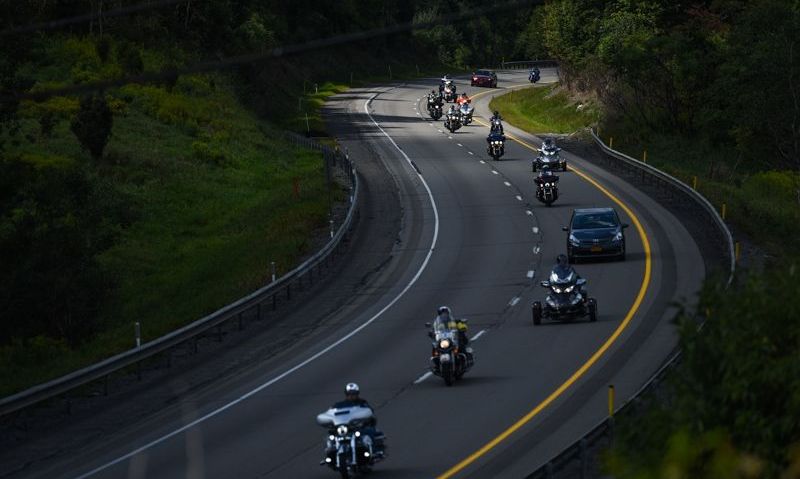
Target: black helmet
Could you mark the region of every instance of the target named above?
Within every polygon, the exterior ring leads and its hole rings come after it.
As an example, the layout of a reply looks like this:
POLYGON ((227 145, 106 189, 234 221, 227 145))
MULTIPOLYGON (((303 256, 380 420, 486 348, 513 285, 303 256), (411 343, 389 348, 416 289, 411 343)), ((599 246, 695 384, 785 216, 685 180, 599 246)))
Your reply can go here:
POLYGON ((556 263, 557 265, 565 268, 569 266, 569 264, 568 257, 564 254, 563 253, 558 255, 556 259, 556 263))
POLYGON ((493 114, 495 117, 499 117, 499 111, 495 110, 493 113, 493 114))

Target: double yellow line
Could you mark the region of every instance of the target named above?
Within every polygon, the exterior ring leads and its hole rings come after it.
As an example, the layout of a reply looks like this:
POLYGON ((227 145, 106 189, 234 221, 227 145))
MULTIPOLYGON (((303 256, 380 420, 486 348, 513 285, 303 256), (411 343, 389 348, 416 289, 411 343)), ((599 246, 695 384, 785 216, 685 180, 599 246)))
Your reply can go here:
MULTIPOLYGON (((650 283, 652 268, 652 259, 650 242, 640 221, 631 209, 620 199, 586 173, 570 165, 570 170, 595 187, 613 201, 629 216, 641 239, 645 257, 645 268, 643 278, 637 295, 631 307, 620 324, 606 341, 565 381, 532 409, 505 430, 464 459, 436 478, 447 479, 452 477, 486 454, 532 420, 580 379, 608 350, 620 336, 630 323, 643 302, 650 283)), ((539 150, 521 139, 507 134, 508 138, 533 151, 539 150)), ((488 91, 474 95, 473 99, 490 92, 488 91)), ((477 122, 483 125, 489 125, 476 118, 477 122)))

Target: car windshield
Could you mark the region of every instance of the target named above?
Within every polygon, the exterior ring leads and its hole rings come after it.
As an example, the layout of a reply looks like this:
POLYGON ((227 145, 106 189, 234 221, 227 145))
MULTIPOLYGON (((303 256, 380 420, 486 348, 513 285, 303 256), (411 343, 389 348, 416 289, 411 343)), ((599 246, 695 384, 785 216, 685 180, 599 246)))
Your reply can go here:
POLYGON ((618 220, 615 213, 612 211, 604 211, 606 212, 588 213, 578 214, 573 218, 572 228, 576 230, 585 229, 611 228, 618 226, 618 220))
POLYGON ((489 76, 491 76, 491 73, 488 71, 482 70, 480 70, 476 72, 476 75, 489 76))

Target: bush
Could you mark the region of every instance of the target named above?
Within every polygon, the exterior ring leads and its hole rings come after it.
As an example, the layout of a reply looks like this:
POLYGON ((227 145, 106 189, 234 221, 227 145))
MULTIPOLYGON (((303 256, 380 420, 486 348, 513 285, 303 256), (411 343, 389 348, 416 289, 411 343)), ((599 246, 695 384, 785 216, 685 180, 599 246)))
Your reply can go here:
POLYGON ((117 50, 117 61, 122 67, 124 72, 130 75, 137 75, 144 72, 144 63, 139 49, 134 45, 128 42, 125 42, 118 45, 117 50))
POLYGON ((72 121, 71 128, 83 148, 90 152, 94 160, 100 160, 106 145, 110 137, 113 124, 113 115, 103 95, 92 95, 83 98, 80 103, 80 109, 72 121))

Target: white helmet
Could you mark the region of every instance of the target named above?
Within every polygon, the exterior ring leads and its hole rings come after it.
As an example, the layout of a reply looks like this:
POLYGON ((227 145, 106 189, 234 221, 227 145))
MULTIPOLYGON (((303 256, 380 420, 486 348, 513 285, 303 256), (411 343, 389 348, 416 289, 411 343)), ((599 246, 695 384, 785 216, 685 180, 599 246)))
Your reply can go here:
POLYGON ((360 391, 359 386, 355 383, 348 383, 345 388, 345 394, 348 395, 359 395, 360 391))
POLYGON ((444 314, 445 312, 448 316, 452 316, 450 308, 447 306, 440 306, 437 310, 437 314, 440 315, 444 314))

